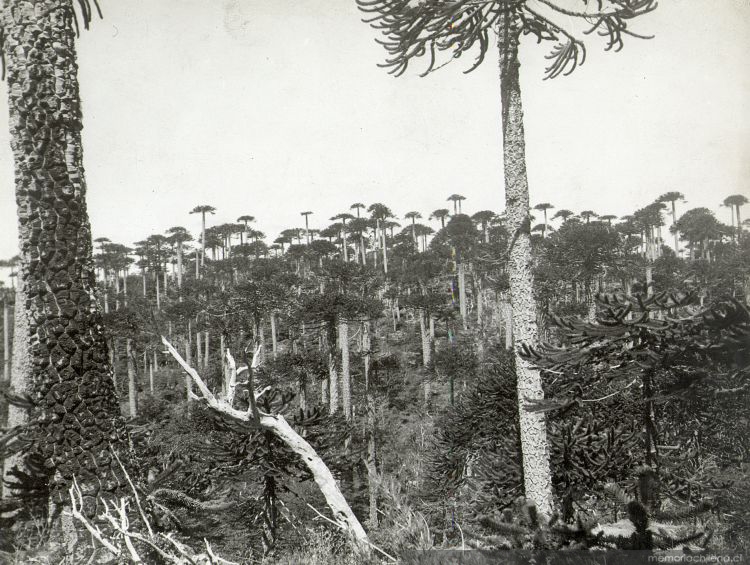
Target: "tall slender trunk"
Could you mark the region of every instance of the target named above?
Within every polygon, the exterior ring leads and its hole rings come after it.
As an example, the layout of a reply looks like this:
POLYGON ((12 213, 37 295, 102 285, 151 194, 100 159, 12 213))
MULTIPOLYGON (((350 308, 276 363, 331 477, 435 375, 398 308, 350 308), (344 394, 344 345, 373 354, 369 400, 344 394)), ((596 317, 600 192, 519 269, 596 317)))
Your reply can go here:
POLYGON ((182 289, 183 275, 183 245, 181 241, 177 243, 177 279, 178 289, 182 289))
POLYGON ((85 495, 83 510, 88 516, 97 513, 97 496, 107 497, 119 489, 110 448, 119 444, 121 426, 120 411, 111 373, 100 310, 97 305, 90 225, 88 218, 81 141, 82 119, 77 71, 73 4, 65 0, 38 0, 34 2, 4 2, 0 11, 0 26, 3 30, 2 48, 7 66, 10 141, 15 164, 16 196, 20 253, 19 284, 25 295, 17 303, 17 316, 25 320, 16 326, 16 337, 22 356, 12 391, 33 392, 35 397, 56 401, 46 407, 46 419, 38 450, 50 474, 51 501, 55 506, 66 501, 74 474, 85 495), (94 450, 79 449, 84 437, 87 444, 99 446, 94 450), (49 336, 64 347, 53 347, 49 336), (33 385, 25 380, 35 375, 33 385), (83 415, 96 414, 96 419, 83 415))
POLYGON ((341 370, 342 392, 342 403, 344 414, 346 420, 351 420, 352 416, 351 395, 350 364, 350 356, 348 338, 348 324, 346 320, 340 319, 338 325, 338 333, 339 345, 341 352, 341 370))
MULTIPOLYGON (((187 337, 185 341, 185 359, 188 364, 192 365, 191 351, 192 349, 192 321, 188 318, 187 325, 187 337)), ((191 395, 192 387, 192 380, 190 376, 186 374, 184 378, 185 378, 186 391, 186 399, 188 402, 192 401, 191 395)))
POLYGON ((737 231, 737 238, 738 242, 741 241, 742 235, 742 223, 740 209, 740 205, 737 205, 736 208, 737 231))
POLYGON ((156 289, 156 309, 159 310, 161 309, 160 290, 160 283, 158 274, 157 272, 155 277, 156 289))
POLYGON ((458 275, 459 297, 459 308, 462 321, 462 326, 464 330, 468 328, 466 296, 465 267, 463 262, 460 256, 460 252, 457 251, 458 263, 458 275))
MULTIPOLYGON (((513 15, 506 12, 500 15, 498 27, 498 40, 500 55, 501 100, 507 224, 513 243, 510 249, 509 271, 513 332, 516 342, 537 345, 536 313, 537 308, 534 298, 530 230, 528 182, 526 168, 522 101, 520 87, 518 49, 520 29, 513 15)), ((516 352, 515 356, 524 483, 526 497, 534 502, 539 512, 546 516, 552 516, 552 492, 548 442, 544 414, 540 412, 531 412, 525 409, 526 399, 542 399, 543 395, 540 373, 516 352)))
POLYGON ((128 381, 129 417, 137 417, 138 409, 136 371, 134 359, 133 342, 131 338, 126 338, 126 357, 128 381))
POLYGON ((480 277, 476 277, 476 272, 473 277, 475 280, 476 300, 477 308, 477 325, 481 332, 483 325, 484 302, 483 297, 482 281, 480 277))
POLYGON ((205 212, 202 212, 201 215, 202 219, 201 238, 201 255, 200 266, 202 269, 205 265, 206 236, 206 229, 205 212))
POLYGON ((204 357, 203 355, 204 368, 207 368, 209 366, 210 354, 209 348, 210 342, 210 335, 208 329, 204 333, 204 357))
POLYGON ((364 239, 364 238, 360 233, 360 241, 361 257, 362 265, 366 265, 366 249, 364 239))
MULTIPOLYGON (((671 209, 672 221, 673 227, 676 222, 676 205, 674 199, 671 202, 671 209)), ((679 232, 675 231, 674 236, 674 242, 675 254, 679 256, 679 244, 678 233, 679 232)))
POLYGON ((370 527, 374 528, 378 526, 377 495, 376 444, 376 425, 375 404, 370 377, 370 350, 371 346, 370 335, 370 321, 363 321, 362 333, 362 347, 364 351, 363 355, 366 402, 366 416, 365 433, 367 441, 367 459, 366 464, 368 475, 369 507, 369 517, 370 527))
POLYGON ((338 374, 336 366, 335 357, 333 351, 334 349, 333 344, 329 344, 329 357, 328 361, 329 365, 329 413, 332 414, 337 411, 339 406, 338 378, 338 374))
POLYGON ((115 269, 114 273, 115 277, 115 311, 119 311, 119 304, 120 284, 119 271, 115 269))
POLYGON ((423 364, 425 371, 423 384, 425 405, 428 406, 431 399, 431 375, 427 373, 428 368, 430 367, 432 347, 432 340, 429 329, 426 326, 425 320, 427 316, 426 312, 420 309, 419 314, 423 364))
POLYGON ((196 351, 197 367, 201 370, 204 366, 203 359, 202 336, 202 331, 196 331, 196 351))
POLYGON ((271 312, 269 316, 270 316, 270 322, 272 345, 272 355, 274 359, 277 357, 278 347, 277 338, 276 317, 275 312, 271 312))
POLYGON ((419 310, 420 332, 421 336, 423 367, 427 368, 430 366, 431 360, 432 343, 430 332, 426 322, 428 316, 427 312, 423 310, 419 310))
POLYGON ((10 381, 11 370, 10 331, 10 307, 7 296, 3 301, 3 376, 6 383, 10 381))

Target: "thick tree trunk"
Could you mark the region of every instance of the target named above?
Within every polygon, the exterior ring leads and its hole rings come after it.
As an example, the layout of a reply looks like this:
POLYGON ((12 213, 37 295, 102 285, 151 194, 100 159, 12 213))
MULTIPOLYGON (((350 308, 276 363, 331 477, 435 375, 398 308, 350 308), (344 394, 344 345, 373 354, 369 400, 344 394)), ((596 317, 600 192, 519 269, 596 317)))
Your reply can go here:
POLYGON ((17 376, 26 390, 28 379, 45 421, 38 437, 38 449, 51 473, 50 484, 53 504, 64 503, 74 475, 84 494, 83 512, 91 516, 96 510, 98 495, 108 496, 120 489, 110 448, 120 442, 122 425, 108 357, 101 316, 95 297, 95 281, 90 228, 86 206, 81 137, 82 122, 76 60, 73 4, 66 0, 21 0, 2 3, 3 51, 7 65, 10 138, 15 163, 20 253, 19 284, 28 295, 17 302, 19 317, 24 318, 16 333, 17 339, 33 344, 22 358, 17 376))
MULTIPOLYGON (((138 408, 137 395, 136 371, 135 367, 133 345, 131 338, 126 338, 126 358, 128 379, 129 417, 137 417, 138 408)), ((153 389, 151 389, 151 393, 153 393, 153 389)))
MULTIPOLYGON (((509 261, 509 271, 513 332, 516 342, 537 345, 536 313, 537 307, 534 299, 531 249, 528 182, 526 170, 523 114, 519 76, 518 44, 520 31, 514 17, 505 13, 500 16, 498 27, 498 40, 500 52, 500 66, 503 144, 507 224, 512 240, 509 261)), ((552 492, 548 442, 544 414, 539 412, 531 412, 525 409, 526 399, 542 399, 543 395, 540 373, 516 352, 515 356, 525 496, 535 504, 539 512, 548 517, 552 515, 552 492)))
POLYGON ((339 344, 341 351, 341 369, 342 391, 342 403, 344 414, 346 420, 351 420, 352 416, 351 395, 350 364, 350 359, 348 337, 348 324, 346 320, 340 319, 338 324, 339 344))

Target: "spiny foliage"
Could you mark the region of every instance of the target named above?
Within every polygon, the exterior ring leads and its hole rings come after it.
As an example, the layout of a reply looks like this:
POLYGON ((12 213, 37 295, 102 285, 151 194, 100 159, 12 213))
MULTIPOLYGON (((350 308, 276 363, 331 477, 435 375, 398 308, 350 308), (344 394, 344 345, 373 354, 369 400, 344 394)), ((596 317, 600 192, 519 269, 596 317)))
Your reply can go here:
POLYGON ((547 79, 570 73, 585 60, 585 46, 573 33, 560 25, 560 21, 578 20, 590 26, 585 33, 596 33, 606 38, 606 48, 617 51, 622 48, 624 35, 641 37, 628 28, 629 21, 651 11, 657 6, 654 0, 583 1, 582 10, 568 9, 562 3, 546 0, 537 7, 526 1, 505 2, 497 0, 462 0, 449 2, 442 0, 357 0, 360 9, 369 16, 364 20, 384 36, 375 40, 386 48, 388 59, 381 65, 397 76, 404 73, 412 59, 428 56, 428 64, 423 76, 439 68, 437 54, 442 51, 451 53, 453 58, 458 58, 475 49, 477 54, 474 63, 466 72, 472 71, 482 63, 491 45, 490 34, 500 26, 511 24, 516 30, 535 37, 538 42, 550 41, 555 44, 547 58, 552 61, 546 70, 547 79))

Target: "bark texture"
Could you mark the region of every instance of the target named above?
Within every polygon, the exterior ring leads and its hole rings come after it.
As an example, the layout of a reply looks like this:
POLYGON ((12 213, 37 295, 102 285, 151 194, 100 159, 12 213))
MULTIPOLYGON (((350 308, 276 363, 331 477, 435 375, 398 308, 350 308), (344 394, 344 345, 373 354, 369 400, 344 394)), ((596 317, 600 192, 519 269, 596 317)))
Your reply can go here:
POLYGON ((118 405, 99 310, 94 296, 95 286, 89 222, 86 208, 81 136, 82 123, 76 61, 73 6, 68 0, 17 1, 3 3, 4 51, 6 57, 11 147, 15 164, 16 203, 18 208, 20 256, 19 287, 23 287, 25 296, 16 307, 22 319, 17 335, 19 340, 28 340, 28 364, 21 360, 20 380, 28 375, 42 425, 38 446, 52 477, 53 503, 64 502, 73 475, 77 478, 84 495, 84 513, 94 513, 97 495, 119 490, 109 447, 119 441, 121 428, 118 405))
MULTIPOLYGON (((512 15, 506 13, 501 16, 498 26, 498 40, 499 44, 506 209, 508 227, 511 237, 509 260, 509 271, 513 334, 516 343, 537 344, 536 303, 533 294, 533 286, 528 183, 526 168, 522 102, 520 90, 518 48, 520 30, 512 15)), ((539 399, 543 397, 540 373, 534 369, 516 352, 515 356, 525 493, 527 498, 534 502, 541 513, 549 517, 552 513, 552 495, 549 453, 544 414, 525 411, 526 399, 539 399)))

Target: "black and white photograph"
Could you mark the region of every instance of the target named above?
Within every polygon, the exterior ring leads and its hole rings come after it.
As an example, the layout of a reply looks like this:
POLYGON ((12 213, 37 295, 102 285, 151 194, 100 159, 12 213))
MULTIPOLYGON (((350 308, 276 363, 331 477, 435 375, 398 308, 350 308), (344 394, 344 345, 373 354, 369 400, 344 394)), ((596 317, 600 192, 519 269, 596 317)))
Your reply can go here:
POLYGON ((0 565, 156 564, 195 565, 578 564, 745 563, 750 552, 750 0, 112 0, 0 0, 0 565))

